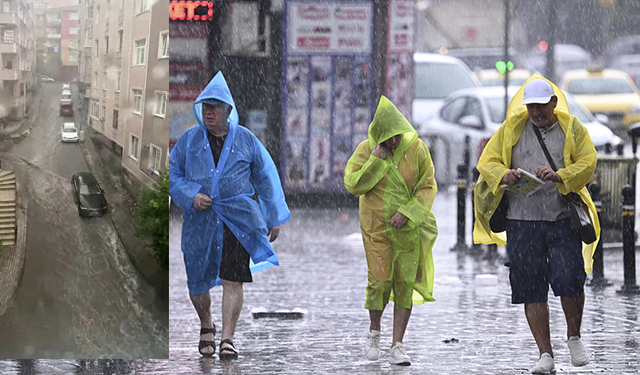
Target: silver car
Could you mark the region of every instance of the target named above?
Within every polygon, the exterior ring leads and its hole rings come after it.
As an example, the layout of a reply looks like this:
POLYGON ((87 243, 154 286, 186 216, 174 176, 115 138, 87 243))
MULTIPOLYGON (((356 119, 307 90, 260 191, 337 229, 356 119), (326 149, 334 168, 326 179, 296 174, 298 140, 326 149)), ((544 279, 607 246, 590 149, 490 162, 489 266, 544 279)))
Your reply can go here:
MULTIPOLYGON (((494 86, 459 90, 450 95, 445 101, 435 116, 430 119, 422 128, 418 130, 421 138, 428 146, 432 155, 436 172, 436 179, 440 185, 452 185, 458 181, 458 165, 463 164, 465 156, 465 149, 467 149, 469 159, 468 164, 472 169, 476 165, 481 152, 489 139, 505 120, 505 106, 504 87, 494 86)), ((602 152, 615 150, 623 145, 623 141, 618 137, 606 126, 597 121, 592 114, 576 101, 570 94, 566 94, 570 112, 580 120, 586 127, 597 150, 602 152)), ((508 88, 509 102, 520 87, 513 86, 508 88)))

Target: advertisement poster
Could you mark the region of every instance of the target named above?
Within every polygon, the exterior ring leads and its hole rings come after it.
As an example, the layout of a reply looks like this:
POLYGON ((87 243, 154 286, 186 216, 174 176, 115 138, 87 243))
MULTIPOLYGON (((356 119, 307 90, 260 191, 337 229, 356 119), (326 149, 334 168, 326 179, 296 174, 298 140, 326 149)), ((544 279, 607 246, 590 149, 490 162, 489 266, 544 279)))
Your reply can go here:
POLYGON ((412 104, 413 97, 412 76, 414 21, 414 1, 410 0, 389 0, 388 6, 386 77, 385 96, 394 103, 400 112, 411 122, 412 104))
POLYGON ((209 56, 208 51, 209 27, 207 22, 185 21, 169 21, 171 41, 169 47, 170 58, 169 67, 170 71, 169 80, 169 104, 168 108, 169 128, 169 144, 170 150, 185 130, 196 124, 192 110, 192 104, 211 78, 209 70, 209 56))
POLYGON ((287 1, 285 6, 286 32, 285 50, 283 56, 284 81, 283 86, 283 116, 282 139, 286 149, 282 156, 282 181, 286 190, 309 191, 344 190, 344 169, 348 160, 358 143, 367 138, 368 127, 373 115, 373 1, 351 1, 315 3, 307 1, 287 1))

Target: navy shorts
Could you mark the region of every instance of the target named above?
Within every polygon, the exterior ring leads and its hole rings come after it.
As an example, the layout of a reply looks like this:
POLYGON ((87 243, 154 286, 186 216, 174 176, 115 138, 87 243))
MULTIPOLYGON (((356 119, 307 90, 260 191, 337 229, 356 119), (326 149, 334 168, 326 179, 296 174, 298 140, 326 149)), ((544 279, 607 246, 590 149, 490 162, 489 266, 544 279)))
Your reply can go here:
POLYGON ((578 297, 583 294, 586 275, 582 253, 582 244, 580 240, 571 229, 569 219, 563 219, 555 222, 539 221, 507 220, 507 250, 510 272, 509 276, 512 292, 512 304, 546 302, 550 284, 555 296, 578 297))
POLYGON ((244 282, 252 282, 252 275, 250 269, 250 256, 228 227, 224 224, 224 230, 223 247, 219 278, 227 281, 244 282))

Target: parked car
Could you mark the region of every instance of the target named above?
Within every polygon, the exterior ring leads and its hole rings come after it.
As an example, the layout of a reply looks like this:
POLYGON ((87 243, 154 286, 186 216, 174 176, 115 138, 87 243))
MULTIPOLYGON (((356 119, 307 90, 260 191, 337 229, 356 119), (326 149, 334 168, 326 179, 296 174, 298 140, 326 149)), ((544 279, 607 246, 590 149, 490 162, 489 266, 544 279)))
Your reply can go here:
POLYGON ((74 192, 74 198, 78 208, 78 212, 81 217, 96 216, 101 216, 107 211, 108 207, 104 194, 95 177, 91 174, 87 172, 80 172, 73 175, 71 181, 74 192))
POLYGON ((40 82, 54 82, 56 81, 52 78, 45 75, 41 75, 38 77, 40 82))
POLYGON ((621 55, 614 59, 609 68, 621 70, 627 73, 634 82, 635 86, 640 88, 640 54, 633 54, 629 55, 621 55))
MULTIPOLYGON (((580 46, 569 44, 554 44, 555 76, 559 82, 565 71, 576 69, 584 69, 593 62, 593 58, 591 54, 580 46)), ((528 69, 540 72, 542 75, 546 74, 546 52, 537 47, 528 53, 525 59, 525 65, 528 69)), ((546 77, 551 80, 555 82, 554 77, 546 77)))
POLYGON ((66 90, 71 90, 71 87, 69 83, 63 83, 62 85, 62 89, 63 91, 66 90))
POLYGON ((567 71, 563 77, 560 88, 565 91, 570 93, 592 113, 606 115, 609 121, 608 126, 615 130, 621 130, 632 124, 640 121, 640 93, 628 74, 623 71, 598 67, 593 68, 567 71))
POLYGON ((78 134, 77 129, 74 122, 65 122, 62 127, 61 138, 62 142, 77 142, 78 140, 78 134))
POLYGON ((70 90, 63 90, 61 94, 60 103, 60 115, 63 116, 72 116, 73 114, 73 104, 72 95, 70 90))
POLYGON ((414 53, 414 94, 412 114, 413 124, 416 129, 420 129, 422 125, 427 119, 435 114, 447 96, 460 89, 480 86, 478 80, 464 62, 454 57, 439 54, 423 53, 414 53))
MULTIPOLYGON (((458 177, 457 166, 463 163, 466 138, 469 138, 469 167, 474 168, 483 149, 489 139, 505 120, 505 106, 504 87, 494 86, 488 87, 465 89, 454 92, 446 100, 436 116, 432 117, 419 132, 421 139, 429 146, 434 163, 437 182, 442 185, 450 185, 455 183, 458 177)), ((623 141, 618 137, 607 127, 599 122, 582 106, 570 95, 566 95, 570 113, 574 115, 585 125, 597 149, 603 152, 617 149, 622 147, 623 141)), ((511 85, 508 89, 508 102, 513 97, 520 87, 511 85)))

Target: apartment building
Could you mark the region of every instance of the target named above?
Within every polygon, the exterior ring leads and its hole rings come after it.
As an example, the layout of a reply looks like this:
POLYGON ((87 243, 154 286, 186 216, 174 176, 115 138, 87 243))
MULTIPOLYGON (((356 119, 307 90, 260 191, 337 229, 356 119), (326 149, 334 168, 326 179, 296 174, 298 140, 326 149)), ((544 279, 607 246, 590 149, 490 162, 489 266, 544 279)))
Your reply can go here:
POLYGON ((80 86, 84 91, 85 124, 101 134, 112 153, 113 158, 119 162, 122 168, 122 179, 126 186, 135 192, 142 185, 152 186, 161 171, 168 169, 168 119, 166 118, 169 86, 168 82, 169 64, 168 44, 169 40, 168 7, 165 2, 148 0, 80 0, 80 47, 82 51, 80 59, 80 86))
POLYGON ((0 94, 0 119, 4 120, 8 118, 19 119, 25 116, 29 104, 32 99, 32 87, 35 81, 34 77, 36 52, 34 47, 33 24, 33 9, 31 1, 23 0, 2 0, 0 6, 0 52, 2 67, 0 74, 1 89, 0 94))
POLYGON ((59 81, 68 82, 77 80, 79 52, 78 48, 79 32, 79 14, 77 0, 44 0, 34 3, 34 17, 35 21, 34 30, 36 40, 37 58, 37 73, 47 75, 59 81))

